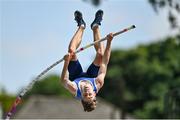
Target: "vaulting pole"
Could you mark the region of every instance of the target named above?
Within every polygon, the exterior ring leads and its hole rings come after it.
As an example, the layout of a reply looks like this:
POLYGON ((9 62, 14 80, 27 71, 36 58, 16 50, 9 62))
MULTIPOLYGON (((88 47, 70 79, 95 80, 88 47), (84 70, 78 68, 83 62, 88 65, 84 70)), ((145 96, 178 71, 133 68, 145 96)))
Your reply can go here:
MULTIPOLYGON (((11 116, 13 116, 11 115, 15 113, 16 109, 16 108, 18 105, 19 104, 20 104, 23 97, 28 91, 32 88, 36 81, 38 81, 40 78, 41 77, 51 69, 60 63, 65 59, 63 58, 59 60, 54 63, 47 68, 38 75, 35 79, 31 81, 27 87, 18 95, 10 110, 6 116, 6 119, 10 119, 11 116)), ((78 49, 75 53, 76 54, 92 46, 97 43, 107 40, 107 37, 105 37, 101 39, 94 42, 83 47, 78 49)), ((128 31, 135 28, 135 25, 133 25, 129 27, 117 32, 112 35, 115 36, 116 36, 128 31)))

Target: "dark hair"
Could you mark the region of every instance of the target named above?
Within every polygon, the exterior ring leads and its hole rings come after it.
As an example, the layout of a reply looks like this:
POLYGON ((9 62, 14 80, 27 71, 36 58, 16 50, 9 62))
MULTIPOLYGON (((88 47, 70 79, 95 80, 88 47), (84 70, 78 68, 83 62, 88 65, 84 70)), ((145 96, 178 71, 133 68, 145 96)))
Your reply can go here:
POLYGON ((96 104, 97 102, 95 98, 93 101, 89 102, 82 100, 81 101, 82 104, 85 112, 90 112, 96 108, 96 104))

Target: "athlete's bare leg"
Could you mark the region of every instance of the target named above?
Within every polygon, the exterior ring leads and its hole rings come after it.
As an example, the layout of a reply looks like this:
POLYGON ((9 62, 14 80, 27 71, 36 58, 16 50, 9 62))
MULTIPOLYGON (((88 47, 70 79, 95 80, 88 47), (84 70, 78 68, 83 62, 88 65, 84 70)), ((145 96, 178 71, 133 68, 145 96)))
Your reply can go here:
MULTIPOLYGON (((102 42, 98 43, 94 45, 96 52, 96 56, 93 62, 96 66, 100 66, 100 65, 102 61, 102 57, 104 53, 104 46, 102 42)), ((94 41, 100 40, 101 38, 100 33, 99 26, 95 26, 92 30, 93 30, 94 41)))
MULTIPOLYGON (((71 40, 71 43, 70 41, 68 52, 70 53, 74 53, 78 47, 79 47, 80 43, 81 43, 84 30, 86 26, 86 25, 83 19, 82 14, 80 11, 75 11, 74 15, 75 17, 75 19, 78 25, 77 24, 78 28, 76 32, 71 40)), ((74 54, 73 55, 71 60, 73 61, 77 60, 77 56, 74 54)))

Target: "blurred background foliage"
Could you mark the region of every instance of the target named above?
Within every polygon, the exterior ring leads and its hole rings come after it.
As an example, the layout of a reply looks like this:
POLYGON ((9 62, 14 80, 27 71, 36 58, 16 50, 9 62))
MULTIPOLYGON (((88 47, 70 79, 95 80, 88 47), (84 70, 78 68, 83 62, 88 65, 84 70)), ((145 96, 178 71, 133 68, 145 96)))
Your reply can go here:
POLYGON ((1 88, 0 91, 0 107, 2 107, 3 114, 5 114, 10 108, 14 101, 16 97, 15 95, 11 95, 7 94, 4 88, 1 88))
MULTIPOLYGON (((164 104, 168 104, 168 101, 165 101, 165 97, 168 92, 175 89, 180 88, 180 53, 180 43, 179 45, 180 39, 177 37, 170 37, 163 40, 158 41, 160 42, 153 43, 149 45, 141 45, 137 48, 125 51, 121 50, 116 50, 112 52, 112 54, 107 74, 105 83, 103 88, 100 92, 100 96, 111 102, 115 104, 126 112, 131 113, 138 118, 168 118, 167 114, 165 113, 164 104)), ((180 113, 180 108, 179 103, 180 101, 176 103, 176 102, 180 97, 179 93, 175 93, 178 94, 172 98, 176 104, 178 108, 177 109, 177 116, 180 113)), ((172 107, 172 112, 174 109, 172 107)), ((169 109, 171 109, 169 105, 169 109)))

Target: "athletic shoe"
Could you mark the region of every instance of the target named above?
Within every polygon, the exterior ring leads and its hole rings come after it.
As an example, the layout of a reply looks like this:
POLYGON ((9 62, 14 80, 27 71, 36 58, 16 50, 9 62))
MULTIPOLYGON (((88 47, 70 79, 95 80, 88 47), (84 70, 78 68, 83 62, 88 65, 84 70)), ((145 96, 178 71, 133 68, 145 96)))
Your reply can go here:
POLYGON ((83 26, 85 29, 86 25, 86 24, 83 19, 82 13, 79 11, 75 11, 74 13, 75 21, 76 21, 78 25, 76 26, 83 26))
POLYGON ((103 11, 102 10, 98 10, 95 15, 95 18, 91 25, 91 29, 92 29, 96 26, 102 25, 101 24, 101 23, 103 15, 103 11))

